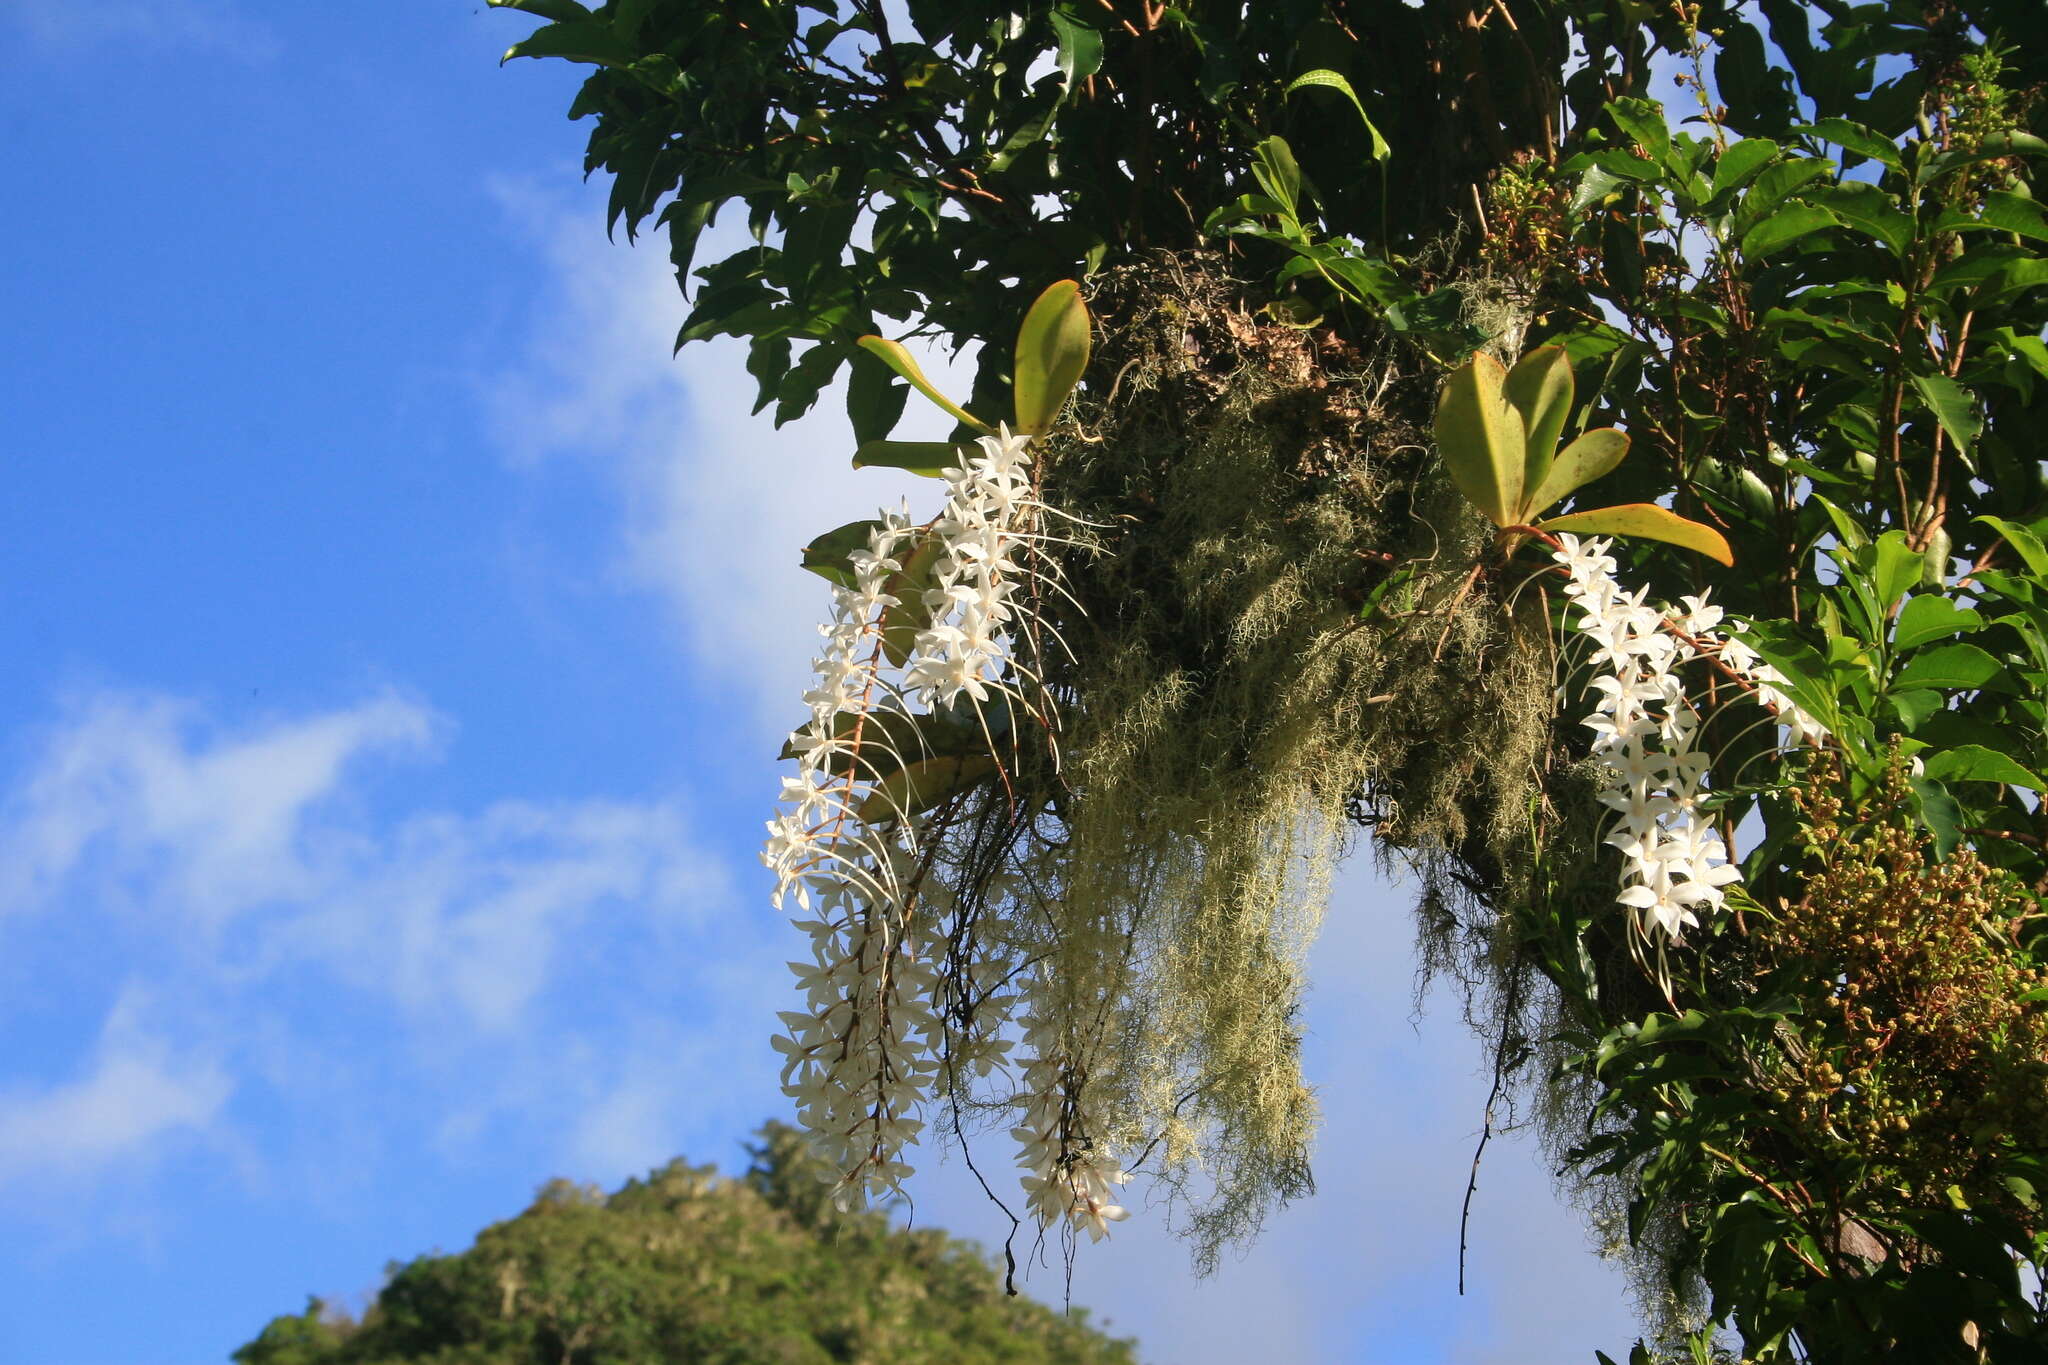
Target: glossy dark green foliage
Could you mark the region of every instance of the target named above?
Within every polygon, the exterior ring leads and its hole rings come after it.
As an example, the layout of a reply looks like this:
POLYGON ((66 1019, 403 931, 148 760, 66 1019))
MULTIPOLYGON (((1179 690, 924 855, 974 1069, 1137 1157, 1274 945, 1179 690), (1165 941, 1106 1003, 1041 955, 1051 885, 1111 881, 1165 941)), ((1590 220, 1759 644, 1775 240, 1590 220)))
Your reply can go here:
POLYGON ((881 1360, 914 1365, 1130 1365, 1133 1347, 1089 1328, 1084 1310, 1066 1314, 1003 1292, 1001 1278, 979 1249, 935 1229, 895 1230, 880 1213, 840 1214, 794 1130, 770 1123, 744 1177, 728 1180, 679 1160, 610 1194, 559 1180, 548 1183, 525 1213, 481 1231, 470 1250, 399 1264, 361 1322, 328 1315, 316 1299, 303 1314, 279 1316, 233 1355, 239 1365, 552 1365, 623 1361, 639 1365, 828 1365, 832 1361, 881 1360))

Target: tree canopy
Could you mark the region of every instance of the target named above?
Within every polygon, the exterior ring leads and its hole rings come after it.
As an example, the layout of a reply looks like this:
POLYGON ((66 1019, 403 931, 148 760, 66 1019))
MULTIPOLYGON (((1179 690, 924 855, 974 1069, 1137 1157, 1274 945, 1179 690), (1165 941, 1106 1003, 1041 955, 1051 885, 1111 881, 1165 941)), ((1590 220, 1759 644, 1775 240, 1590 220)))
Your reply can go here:
POLYGON ((2039 900, 2048 882, 2048 465, 2048 218, 2035 194, 2048 148, 2048 9, 2035 0, 1283 0, 1259 4, 1102 0, 884 5, 877 0, 505 0, 547 20, 510 53, 595 64, 571 112, 593 120, 588 168, 611 176, 614 224, 664 228, 693 309, 679 339, 744 337, 762 408, 795 419, 844 368, 857 457, 945 479, 939 516, 850 522, 806 551, 839 604, 769 855, 814 947, 785 1040, 790 1090, 822 1133, 846 1196, 896 1186, 919 1133, 969 1141, 1016 1118, 1032 1213, 1099 1236, 1130 1166, 1166 1181, 1203 1256, 1308 1189, 1314 1100, 1298 1065, 1300 968, 1328 869, 1356 828, 1420 872, 1424 960, 1463 981, 1503 1091, 1525 1104, 1598 1221, 1639 1259, 1654 1337, 1703 1357, 1724 1330, 1754 1359, 2035 1360, 2048 1339, 2021 1272, 2048 1267, 2048 1039, 2039 900), (972 393, 937 396, 896 341, 978 346, 972 393), (888 440, 908 397, 900 374, 961 421, 937 448, 888 440), (720 210, 746 214, 752 244, 700 267, 695 246, 720 210), (1057 423, 1027 421, 1059 373, 1079 377, 1057 423))
POLYGON ((1085 1309, 1066 1315, 1029 1300, 1004 1295, 998 1275, 980 1249, 936 1229, 896 1230, 882 1213, 840 1214, 794 1130, 772 1122, 763 1129, 748 1172, 733 1180, 679 1159, 609 1194, 564 1180, 550 1181, 524 1213, 483 1230, 470 1250, 392 1265, 387 1282, 360 1322, 341 1317, 315 1298, 302 1314, 278 1316, 233 1356, 240 1365, 601 1365, 605 1362, 754 1365, 857 1361, 978 1365, 1129 1365, 1131 1342, 1114 1340, 1087 1326, 1085 1309))

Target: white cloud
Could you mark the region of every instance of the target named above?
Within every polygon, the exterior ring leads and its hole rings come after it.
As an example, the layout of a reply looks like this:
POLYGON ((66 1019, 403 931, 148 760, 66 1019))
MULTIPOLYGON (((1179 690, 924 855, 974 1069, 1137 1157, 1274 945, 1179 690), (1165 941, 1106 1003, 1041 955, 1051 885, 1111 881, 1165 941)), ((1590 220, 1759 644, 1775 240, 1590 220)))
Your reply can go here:
POLYGON ((425 709, 389 693, 310 719, 274 722, 198 749, 188 749, 184 732, 197 719, 191 706, 160 696, 101 693, 75 700, 49 739, 36 769, 9 797, 0 838, 0 910, 32 907, 72 876, 90 851, 98 879, 144 870, 156 892, 168 891, 209 927, 264 900, 307 894, 322 874, 313 864, 322 852, 307 839, 304 823, 311 807, 331 795, 350 761, 382 749, 418 750, 430 740, 435 724, 425 709))
MULTIPOLYGON (((595 460, 616 482, 625 510, 624 575, 670 602, 690 657, 712 678, 740 686, 754 701, 755 721, 769 729, 786 728, 829 602, 822 581, 798 568, 799 549, 814 536, 904 497, 935 508, 938 485, 890 470, 852 470, 853 440, 840 385, 827 390, 810 416, 776 431, 768 413, 749 417, 757 386, 745 369, 745 348, 731 337, 693 344, 669 358, 686 312, 661 238, 644 239, 640 247, 606 243, 593 200, 560 201, 516 185, 497 190, 508 216, 542 263, 534 273, 549 281, 513 364, 480 380, 503 444, 518 461, 575 455, 595 460)), ((898 436, 909 439, 942 437, 950 421, 914 397, 898 436)), ((697 259, 712 262, 745 242, 741 232, 723 225, 705 236, 697 259)), ((966 377, 938 356, 924 360, 940 387, 966 388, 966 377)))
POLYGON ((235 0, 0 0, 0 18, 12 19, 35 40, 56 48, 96 47, 116 43, 136 42, 155 47, 198 49, 253 63, 274 58, 282 45, 272 31, 248 15, 235 0))
POLYGON ((67 1081, 30 1083, 22 1064, 52 1060, 48 1046, 0 1066, 0 1089, 12 1101, 0 1123, 0 1182, 51 1166, 83 1175, 145 1160, 176 1135, 204 1134, 260 1168, 298 1151, 339 1167, 369 1159, 357 1146, 437 1140, 450 1160, 516 1129, 534 1161, 568 1160, 614 1179, 622 1161, 691 1140, 721 1142, 758 1120, 773 1097, 765 1007, 780 970, 772 916, 733 913, 726 878, 674 801, 495 802, 475 814, 379 811, 370 760, 419 752, 440 728, 425 707, 390 695, 238 730, 212 724, 201 707, 156 695, 103 694, 74 701, 0 801, 0 865, 14 870, 0 904, 39 911, 8 918, 10 966, 77 991, 58 1006, 46 991, 0 1000, 0 1031, 18 1036, 57 1013, 105 1012, 100 1044, 67 1081), (760 1040, 761 1084, 733 1083, 733 1034, 760 1040), (260 1138, 243 1131, 246 1102, 267 1114, 260 1138), (129 982, 149 981, 149 1009, 141 1010, 129 982))
POLYGON ((0 1184, 88 1173, 112 1163, 158 1150, 167 1137, 200 1133, 212 1126, 234 1087, 217 1060, 189 1051, 179 1053, 164 1037, 143 1025, 144 996, 132 987, 124 989, 108 1015, 87 1073, 75 1081, 40 1088, 22 1085, 0 1087, 0 1184))

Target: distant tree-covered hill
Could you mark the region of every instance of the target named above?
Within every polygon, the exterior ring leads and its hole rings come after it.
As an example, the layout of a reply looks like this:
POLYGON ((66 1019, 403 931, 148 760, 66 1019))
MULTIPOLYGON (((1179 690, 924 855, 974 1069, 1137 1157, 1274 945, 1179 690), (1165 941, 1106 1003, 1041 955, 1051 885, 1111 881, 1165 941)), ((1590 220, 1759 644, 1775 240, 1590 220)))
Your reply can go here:
POLYGON ((1078 1310, 1070 1316, 1003 1292, 1000 1276, 978 1248, 935 1229, 894 1230, 882 1214, 836 1212, 793 1129, 770 1123, 743 1178, 727 1179, 679 1160, 610 1194, 559 1179, 546 1185, 526 1212, 485 1229, 468 1252, 423 1256, 394 1270, 361 1322, 337 1318, 315 1299, 302 1314, 276 1317, 232 1358, 243 1365, 826 1365, 830 1362, 924 1365, 1134 1365, 1133 1345, 1093 1330, 1078 1310))

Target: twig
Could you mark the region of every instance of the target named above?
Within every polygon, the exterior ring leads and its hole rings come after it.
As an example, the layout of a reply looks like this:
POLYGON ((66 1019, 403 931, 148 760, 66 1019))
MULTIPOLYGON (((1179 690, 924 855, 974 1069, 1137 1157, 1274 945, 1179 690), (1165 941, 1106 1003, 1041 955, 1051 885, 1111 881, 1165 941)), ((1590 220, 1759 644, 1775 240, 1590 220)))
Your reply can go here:
POLYGON ((1469 1219, 1483 1153, 1493 1133, 1493 1112, 1505 1083, 1507 1045, 1515 1016, 1516 998, 1521 980, 1520 962, 1516 961, 1511 967, 1507 994, 1504 1003, 1500 1038, 1495 1050, 1492 1082, 1483 1117, 1482 1131, 1474 1152, 1461 1212, 1459 1239, 1458 1294, 1464 1296, 1469 1219))

